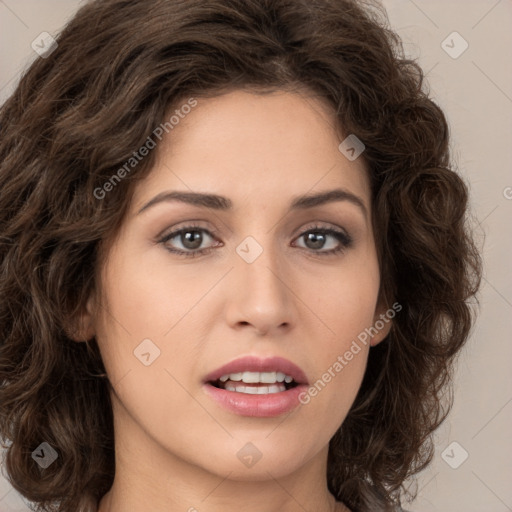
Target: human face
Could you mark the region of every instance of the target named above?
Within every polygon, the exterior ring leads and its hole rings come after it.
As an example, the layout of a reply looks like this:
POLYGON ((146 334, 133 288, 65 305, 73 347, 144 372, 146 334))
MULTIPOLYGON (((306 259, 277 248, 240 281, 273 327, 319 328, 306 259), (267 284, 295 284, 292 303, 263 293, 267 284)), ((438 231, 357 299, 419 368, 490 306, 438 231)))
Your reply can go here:
MULTIPOLYGON (((347 415, 361 384, 370 344, 360 344, 360 351, 317 392, 306 404, 300 402, 296 390, 260 395, 219 390, 204 381, 212 372, 241 357, 282 358, 301 369, 309 387, 319 380, 350 348, 354 340, 378 318, 379 269, 371 221, 371 201, 368 175, 361 157, 351 162, 341 153, 332 115, 321 101, 295 93, 284 92, 262 95, 239 91, 199 101, 159 145, 157 163, 146 179, 137 185, 129 211, 101 269, 99 308, 91 308, 95 333, 111 385, 117 436, 137 435, 139 454, 184 461, 214 474, 241 480, 285 476, 317 457, 325 457, 328 443, 347 415), (217 209, 168 200, 152 201, 156 196, 172 191, 214 194, 228 199, 232 208, 217 209), (338 189, 343 190, 342 199, 306 208, 289 209, 296 197, 338 189), (189 258, 171 251, 195 252, 209 247, 210 251, 189 258), (193 236, 167 235, 187 227, 193 236), (254 464, 243 463, 246 454, 261 458, 254 464), (322 236, 318 229, 330 229, 342 234, 322 236)), ((379 342, 387 333, 384 328, 372 341, 379 342)), ((271 363, 288 373, 294 370, 271 363)))

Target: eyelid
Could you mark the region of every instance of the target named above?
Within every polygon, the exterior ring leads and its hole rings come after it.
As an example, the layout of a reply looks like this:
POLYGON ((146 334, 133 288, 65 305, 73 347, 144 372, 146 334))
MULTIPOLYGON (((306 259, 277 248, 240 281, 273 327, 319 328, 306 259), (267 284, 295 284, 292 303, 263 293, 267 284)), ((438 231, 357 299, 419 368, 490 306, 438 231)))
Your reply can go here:
POLYGON ((168 235, 184 229, 194 229, 207 231, 213 235, 220 236, 220 231, 210 226, 206 227, 196 223, 201 222, 205 222, 203 221, 190 220, 186 221, 180 222, 171 228, 166 228, 164 229, 156 235, 155 240, 156 241, 160 240, 162 237, 166 237, 168 235))
MULTIPOLYGON (((194 219, 180 222, 171 228, 166 228, 164 229, 156 235, 155 239, 160 239, 165 236, 168 236, 164 233, 172 234, 185 228, 192 228, 207 231, 217 237, 221 235, 221 231, 213 227, 208 223, 207 227, 196 223, 201 223, 206 221, 198 221, 194 219)), ((348 237, 353 238, 346 229, 329 221, 312 221, 312 223, 306 224, 306 227, 302 227, 295 231, 294 237, 300 236, 306 232, 315 229, 321 229, 337 231, 344 233, 348 237)))

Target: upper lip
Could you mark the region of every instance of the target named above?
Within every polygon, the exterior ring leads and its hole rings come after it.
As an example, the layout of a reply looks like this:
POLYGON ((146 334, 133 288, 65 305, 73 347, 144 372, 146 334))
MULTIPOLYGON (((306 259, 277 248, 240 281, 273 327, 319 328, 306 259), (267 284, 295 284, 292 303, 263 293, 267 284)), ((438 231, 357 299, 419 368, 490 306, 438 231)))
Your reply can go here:
POLYGON ((292 377, 297 384, 308 384, 307 377, 301 368, 287 359, 280 357, 260 358, 253 356, 245 356, 234 360, 213 371, 205 377, 204 382, 215 382, 222 376, 233 373, 238 373, 247 371, 252 372, 281 372, 292 377))

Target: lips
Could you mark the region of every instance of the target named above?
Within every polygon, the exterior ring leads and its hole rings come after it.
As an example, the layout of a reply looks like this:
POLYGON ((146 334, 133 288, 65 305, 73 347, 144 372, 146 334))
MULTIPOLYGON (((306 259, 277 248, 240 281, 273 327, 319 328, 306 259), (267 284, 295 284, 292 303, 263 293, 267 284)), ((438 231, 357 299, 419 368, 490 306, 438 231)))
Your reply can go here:
POLYGON ((253 356, 246 356, 235 360, 213 371, 204 378, 204 383, 215 383, 223 376, 231 374, 249 372, 280 372, 293 378, 293 381, 298 385, 308 385, 308 380, 302 369, 290 361, 281 357, 274 357, 263 359, 257 358, 253 356))
POLYGON ((205 394, 222 408, 236 415, 265 418, 275 417, 290 412, 300 406, 299 396, 308 388, 308 380, 303 370, 287 359, 276 357, 261 359, 251 356, 247 356, 235 360, 213 371, 205 377, 202 388, 205 394), (270 380, 276 380, 275 384, 270 384, 270 380))

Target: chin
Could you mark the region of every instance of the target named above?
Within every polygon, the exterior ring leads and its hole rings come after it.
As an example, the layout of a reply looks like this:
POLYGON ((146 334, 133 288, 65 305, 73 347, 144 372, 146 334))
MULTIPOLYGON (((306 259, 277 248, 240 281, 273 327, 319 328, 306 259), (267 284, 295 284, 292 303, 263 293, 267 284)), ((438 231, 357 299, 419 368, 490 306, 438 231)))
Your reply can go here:
POLYGON ((221 454, 212 454, 203 466, 207 470, 225 478, 229 473, 229 479, 239 481, 265 481, 272 477, 277 478, 282 478, 298 470, 312 455, 307 456, 303 445, 299 444, 295 445, 288 443, 284 446, 274 446, 267 441, 266 445, 262 440, 260 444, 256 439, 255 443, 238 441, 236 449, 228 448, 221 454), (210 465, 213 460, 215 465, 210 465))

